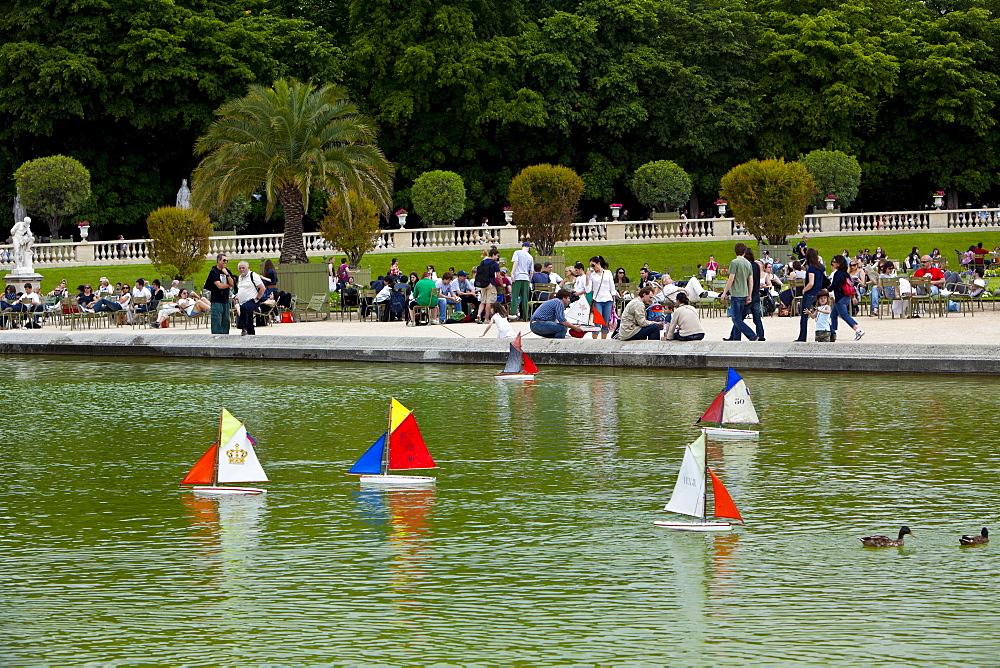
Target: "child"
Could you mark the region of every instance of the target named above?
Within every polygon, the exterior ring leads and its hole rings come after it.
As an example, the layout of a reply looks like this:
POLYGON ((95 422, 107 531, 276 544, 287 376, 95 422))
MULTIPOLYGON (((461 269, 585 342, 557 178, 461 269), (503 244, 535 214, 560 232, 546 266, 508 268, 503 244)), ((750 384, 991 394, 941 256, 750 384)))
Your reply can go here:
POLYGON ((817 294, 817 301, 813 309, 811 310, 810 317, 816 319, 815 332, 815 342, 831 342, 831 336, 830 326, 831 322, 831 306, 829 302, 829 294, 828 290, 824 289, 817 294))
POLYGON ((484 337, 489 331, 492 326, 496 325, 497 329, 497 338, 514 338, 515 334, 507 319, 507 311, 505 305, 500 303, 494 303, 492 306, 493 313, 484 331, 480 336, 480 338, 484 337))

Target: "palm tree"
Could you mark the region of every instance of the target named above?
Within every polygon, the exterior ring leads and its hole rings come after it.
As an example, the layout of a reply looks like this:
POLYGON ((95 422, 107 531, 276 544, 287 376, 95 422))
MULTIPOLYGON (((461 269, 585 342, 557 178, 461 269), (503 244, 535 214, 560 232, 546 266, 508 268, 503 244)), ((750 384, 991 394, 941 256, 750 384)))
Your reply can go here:
POLYGON ((266 216, 271 216, 275 201, 281 201, 284 213, 284 235, 280 263, 308 263, 303 238, 302 216, 307 209, 311 188, 323 188, 333 196, 342 198, 351 190, 365 194, 386 214, 391 206, 392 166, 375 143, 376 126, 350 101, 344 88, 332 85, 317 86, 292 79, 280 79, 270 87, 253 85, 245 97, 227 102, 216 111, 217 118, 195 145, 195 154, 203 157, 193 175, 192 206, 206 212, 215 205, 222 209, 237 196, 251 194, 263 188, 267 201, 266 216))

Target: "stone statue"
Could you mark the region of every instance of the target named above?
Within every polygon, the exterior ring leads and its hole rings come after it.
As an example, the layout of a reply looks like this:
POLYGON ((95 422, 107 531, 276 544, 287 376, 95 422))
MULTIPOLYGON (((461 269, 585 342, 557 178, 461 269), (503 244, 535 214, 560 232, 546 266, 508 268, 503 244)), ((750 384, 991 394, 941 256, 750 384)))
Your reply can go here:
POLYGON ((13 210, 14 222, 15 224, 25 218, 27 212, 20 202, 20 198, 19 194, 17 194, 14 201, 13 210))
POLYGON ((31 218, 25 217, 21 221, 17 222, 11 230, 13 245, 13 257, 15 268, 12 273, 20 276, 34 273, 33 266, 33 253, 32 248, 34 237, 30 229, 31 218))
POLYGON ((183 179, 181 188, 178 191, 176 198, 176 208, 187 209, 191 208, 190 197, 191 192, 188 186, 187 179, 183 179))

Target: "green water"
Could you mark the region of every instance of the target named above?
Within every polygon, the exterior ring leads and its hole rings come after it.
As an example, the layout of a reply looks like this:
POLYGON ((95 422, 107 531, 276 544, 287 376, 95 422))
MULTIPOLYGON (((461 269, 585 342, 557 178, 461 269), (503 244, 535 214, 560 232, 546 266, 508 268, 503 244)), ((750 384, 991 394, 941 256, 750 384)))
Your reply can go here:
POLYGON ((763 422, 760 440, 709 445, 709 459, 748 521, 733 534, 699 535, 653 529, 674 481, 684 445, 698 434, 693 422, 720 388, 724 373, 549 368, 531 385, 495 382, 482 367, 9 357, 0 360, 5 406, 0 424, 0 665, 180 665, 620 663, 679 665, 891 662, 995 664, 1000 656, 996 593, 999 545, 960 549, 957 535, 995 527, 1000 462, 990 419, 1000 407, 989 378, 771 374, 743 369, 763 422), (363 491, 346 469, 383 430, 390 395, 414 410, 437 464, 437 487, 424 491, 363 491), (246 422, 271 481, 267 496, 204 500, 176 485, 213 439, 221 403, 246 422), (902 549, 864 550, 855 536, 896 532, 904 522, 917 534, 902 549))

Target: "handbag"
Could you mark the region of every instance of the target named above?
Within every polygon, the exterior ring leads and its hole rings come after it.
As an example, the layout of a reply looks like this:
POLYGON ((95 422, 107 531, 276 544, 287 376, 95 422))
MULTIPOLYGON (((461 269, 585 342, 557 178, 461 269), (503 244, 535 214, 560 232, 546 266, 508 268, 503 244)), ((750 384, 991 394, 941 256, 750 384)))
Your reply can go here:
POLYGON ((282 313, 281 319, 281 323, 294 323, 295 321, 293 314, 289 310, 282 313))

